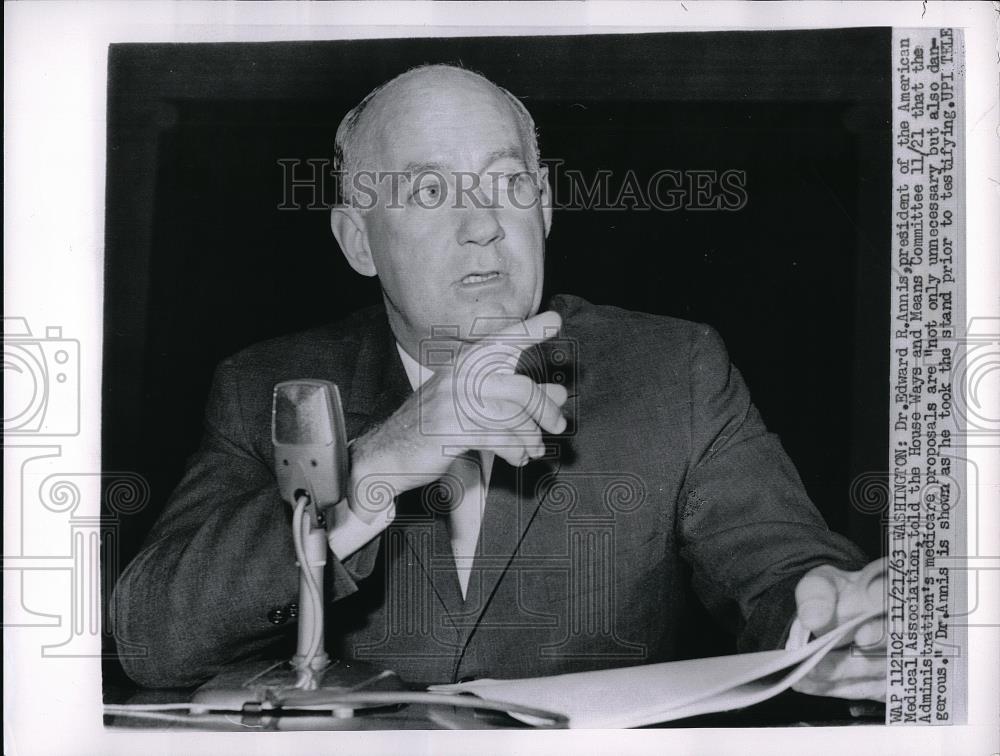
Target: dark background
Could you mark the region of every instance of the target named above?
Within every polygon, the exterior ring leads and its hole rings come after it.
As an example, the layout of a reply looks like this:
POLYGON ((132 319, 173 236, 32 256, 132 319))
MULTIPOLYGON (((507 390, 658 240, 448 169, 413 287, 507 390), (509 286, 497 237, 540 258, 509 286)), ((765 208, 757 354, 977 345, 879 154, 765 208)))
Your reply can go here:
MULTIPOLYGON (((229 44, 112 44, 109 58, 103 450, 103 470, 139 472, 150 484, 150 501, 136 515, 118 515, 104 508, 117 541, 105 545, 105 599, 120 569, 132 558, 199 441, 202 408, 216 362, 252 342, 337 318, 378 298, 375 284, 351 272, 329 230, 323 195, 299 188, 293 199, 314 209, 281 210, 287 180, 279 160, 331 159, 338 121, 374 86, 421 62, 453 62, 480 71, 521 98, 537 120, 543 157, 590 178, 600 169, 648 176, 658 169, 744 170, 748 203, 741 211, 591 211, 557 208, 547 249, 546 291, 574 293, 596 302, 709 323, 721 333, 768 426, 780 435, 810 494, 833 528, 850 536, 873 556, 881 554, 881 519, 850 506, 850 484, 860 473, 887 469, 888 355, 891 130, 888 29, 229 44)), ((109 637, 106 681, 121 678, 109 637)), ((295 177, 309 178, 304 162, 295 177)))

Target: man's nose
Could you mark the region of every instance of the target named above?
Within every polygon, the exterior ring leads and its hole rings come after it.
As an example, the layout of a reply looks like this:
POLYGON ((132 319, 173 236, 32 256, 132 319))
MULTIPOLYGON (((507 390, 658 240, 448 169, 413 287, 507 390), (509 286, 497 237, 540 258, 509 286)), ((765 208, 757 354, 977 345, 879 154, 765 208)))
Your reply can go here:
POLYGON ((486 246, 501 241, 505 236, 503 228, 499 221, 497 209, 482 203, 471 203, 466 207, 459 210, 461 219, 458 234, 458 241, 462 244, 470 243, 481 246, 486 246))

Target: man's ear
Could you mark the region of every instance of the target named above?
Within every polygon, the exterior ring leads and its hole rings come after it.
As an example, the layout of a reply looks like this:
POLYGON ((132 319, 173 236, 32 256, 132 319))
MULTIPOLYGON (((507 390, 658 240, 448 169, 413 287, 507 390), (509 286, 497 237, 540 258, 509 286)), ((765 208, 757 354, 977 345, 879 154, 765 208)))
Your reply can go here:
POLYGON ((371 278, 377 274, 369 243, 367 232, 363 217, 357 209, 349 206, 335 206, 331 212, 331 229, 345 257, 353 269, 360 274, 371 278))
POLYGON ((552 192, 550 183, 548 177, 548 171, 547 166, 539 166, 539 186, 545 236, 547 238, 551 229, 552 219, 552 192))

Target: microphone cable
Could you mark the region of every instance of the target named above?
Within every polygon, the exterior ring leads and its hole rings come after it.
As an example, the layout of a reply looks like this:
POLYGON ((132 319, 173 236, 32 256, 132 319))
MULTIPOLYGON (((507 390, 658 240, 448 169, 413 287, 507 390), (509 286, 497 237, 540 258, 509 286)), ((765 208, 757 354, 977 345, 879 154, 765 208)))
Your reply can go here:
POLYGON ((323 599, 320 588, 312 572, 304 546, 306 531, 310 526, 309 520, 305 517, 305 511, 310 502, 310 496, 303 492, 296 499, 292 522, 292 531, 296 557, 305 578, 305 584, 312 611, 299 613, 300 622, 304 614, 309 616, 310 622, 307 650, 300 661, 293 663, 299 672, 295 687, 304 690, 314 690, 318 687, 316 679, 317 670, 313 668, 313 664, 321 649, 323 607, 322 603, 323 599))

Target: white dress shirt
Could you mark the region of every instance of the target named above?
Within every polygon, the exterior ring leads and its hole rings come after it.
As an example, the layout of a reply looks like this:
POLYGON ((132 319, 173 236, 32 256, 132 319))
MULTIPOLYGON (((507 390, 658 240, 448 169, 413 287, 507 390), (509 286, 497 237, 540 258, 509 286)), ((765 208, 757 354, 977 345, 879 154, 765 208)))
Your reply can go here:
MULTIPOLYGON (((453 504, 449 518, 450 540, 463 599, 466 595, 480 530, 494 455, 492 451, 482 451, 479 455, 483 467, 467 456, 456 457, 445 474, 453 476, 459 481, 463 495, 461 501, 453 504)), ((397 343, 398 350, 411 387, 415 390, 428 381, 434 373, 414 359, 397 343)))

